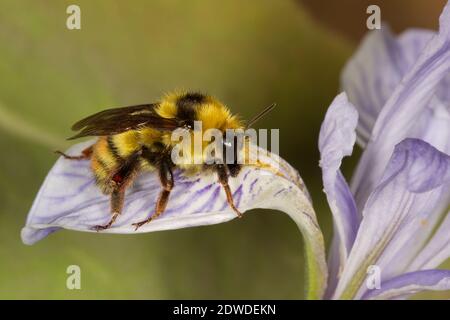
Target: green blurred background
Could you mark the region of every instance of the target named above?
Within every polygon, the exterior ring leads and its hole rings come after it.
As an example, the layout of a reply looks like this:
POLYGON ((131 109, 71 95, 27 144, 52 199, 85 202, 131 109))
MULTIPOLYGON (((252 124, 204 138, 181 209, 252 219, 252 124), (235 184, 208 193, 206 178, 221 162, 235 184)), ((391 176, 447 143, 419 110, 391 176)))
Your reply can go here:
MULTIPOLYGON (((366 8, 369 2, 360 0, 328 1, 260 0, 247 1, 175 0, 125 1, 30 1, 3 0, 0 5, 0 192, 0 298, 103 299, 214 299, 245 298, 298 299, 303 297, 303 264, 301 236, 295 225, 286 215, 266 210, 255 210, 241 219, 220 225, 138 235, 109 235, 61 231, 31 247, 21 244, 20 232, 31 204, 46 174, 57 158, 51 150, 70 146, 65 140, 71 124, 83 116, 107 107, 155 101, 165 92, 178 88, 200 90, 216 96, 245 118, 274 101, 279 105, 276 111, 259 123, 259 127, 280 128, 280 154, 299 170, 313 196, 316 211, 328 242, 330 238, 330 214, 323 194, 318 163, 317 138, 324 112, 339 89, 339 72, 365 31, 366 8), (66 290, 66 267, 73 264, 80 265, 82 272, 82 290, 66 290), (81 30, 67 30, 66 25, 66 7, 74 3, 81 7, 81 30)), ((380 5, 383 17, 399 31, 409 26, 435 27, 444 1, 397 1, 369 1, 380 5)), ((357 159, 357 155, 345 162, 344 171, 348 177, 357 159)), ((446 297, 443 292, 424 297, 446 297)))

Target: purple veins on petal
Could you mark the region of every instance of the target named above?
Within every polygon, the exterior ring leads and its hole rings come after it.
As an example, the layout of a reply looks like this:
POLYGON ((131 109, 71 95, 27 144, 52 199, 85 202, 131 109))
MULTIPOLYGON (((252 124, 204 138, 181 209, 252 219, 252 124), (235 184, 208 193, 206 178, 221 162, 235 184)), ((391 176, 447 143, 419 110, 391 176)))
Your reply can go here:
POLYGON ((449 6, 448 3, 440 18, 440 29, 438 33, 428 32, 421 30, 411 30, 396 38, 385 28, 370 34, 355 56, 355 61, 367 61, 358 65, 350 60, 343 74, 343 86, 360 112, 360 122, 371 122, 369 133, 370 141, 366 140, 367 145, 358 165, 352 180, 352 190, 355 196, 358 209, 362 209, 369 195, 379 181, 395 145, 407 137, 422 139, 444 152, 450 153, 450 146, 446 137, 450 123, 450 109, 441 107, 450 103, 448 94, 441 94, 449 91, 447 86, 450 76, 450 55, 449 6), (377 111, 376 117, 370 117, 360 105, 360 99, 369 99, 374 96, 383 97, 383 103, 370 102, 377 111), (378 78, 384 79, 379 83, 390 84, 387 90, 379 90, 374 86, 369 87, 368 91, 360 89, 360 75, 364 73, 371 84, 378 78), (439 114, 427 115, 428 109, 435 110, 439 109, 439 114), (358 101, 356 101, 352 92, 359 92, 358 101), (387 59, 377 62, 382 56, 387 59))
POLYGON ((367 291, 361 299, 392 299, 406 295, 410 295, 425 290, 450 290, 450 270, 422 270, 424 271, 419 271, 407 273, 401 275, 385 281, 381 283, 381 288, 367 291))
MULTIPOLYGON (((238 207, 240 206, 240 203, 242 195, 242 185, 239 185, 238 189, 233 192, 233 197, 235 206, 238 207)), ((224 201, 224 202, 220 210, 220 211, 224 211, 225 209, 229 207, 229 205, 227 201, 224 201)))
MULTIPOLYGON (((89 161, 81 161, 77 162, 59 159, 47 177, 37 197, 28 217, 27 223, 22 232, 23 242, 30 244, 36 242, 48 234, 47 230, 55 230, 65 228, 83 231, 91 231, 91 226, 107 222, 110 217, 110 199, 99 191, 91 174, 89 161)), ((226 201, 225 193, 218 182, 216 174, 205 172, 193 175, 187 175, 181 170, 174 170, 175 182, 166 211, 157 219, 139 229, 138 232, 144 232, 182 228, 190 226, 214 224, 227 221, 237 217, 226 201)), ((283 170, 283 177, 276 176, 273 172, 254 167, 244 166, 238 177, 230 177, 229 181, 235 204, 241 211, 256 207, 261 203, 267 204, 261 197, 265 190, 284 184, 296 186, 300 179, 297 172, 284 162, 278 167, 283 170), (256 187, 261 179, 265 181, 256 187), (291 181, 289 177, 295 177, 295 181, 291 181)), ((143 219, 153 214, 156 199, 161 189, 159 179, 155 173, 142 172, 126 193, 123 211, 112 227, 104 232, 119 233, 136 233, 130 224, 143 219)), ((280 158, 265 156, 264 162, 277 168, 280 158)), ((73 147, 68 153, 77 154, 88 145, 83 143, 73 147)))
POLYGON ((286 188, 283 188, 279 190, 273 195, 275 197, 282 193, 286 191, 286 188))
POLYGON ((249 192, 252 193, 254 188, 254 187, 258 181, 258 178, 255 178, 250 184, 249 192))
POLYGON ((364 209, 364 217, 359 228, 356 240, 340 280, 336 295, 340 296, 353 277, 363 270, 366 264, 375 264, 382 269, 382 282, 404 271, 413 257, 417 255, 418 246, 416 245, 422 238, 417 235, 422 232, 420 228, 420 220, 429 218, 433 213, 442 200, 442 188, 446 188, 450 182, 450 156, 440 152, 427 143, 416 139, 406 139, 401 143, 397 145, 380 183, 371 195, 364 209))
POLYGON ((214 201, 218 198, 219 194, 221 191, 221 186, 216 186, 210 196, 201 207, 196 210, 200 213, 207 212, 213 209, 215 203, 214 201))

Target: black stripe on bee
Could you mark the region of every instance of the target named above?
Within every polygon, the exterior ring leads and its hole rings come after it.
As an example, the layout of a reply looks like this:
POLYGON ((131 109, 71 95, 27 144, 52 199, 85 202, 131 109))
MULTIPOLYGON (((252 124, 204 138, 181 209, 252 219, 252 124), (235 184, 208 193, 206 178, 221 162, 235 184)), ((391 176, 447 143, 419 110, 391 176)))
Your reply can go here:
POLYGON ((193 122, 196 118, 195 107, 201 104, 206 101, 206 96, 200 93, 187 93, 179 98, 176 102, 177 108, 178 106, 177 113, 177 118, 185 120, 189 120, 193 122))
POLYGON ((114 136, 108 136, 107 138, 107 142, 109 150, 110 150, 113 157, 118 161, 124 160, 123 159, 120 155, 117 147, 114 142, 113 137, 114 136))
POLYGON ((103 171, 108 172, 109 170, 109 166, 104 162, 106 161, 104 161, 98 157, 96 157, 96 159, 98 163, 102 169, 103 171))

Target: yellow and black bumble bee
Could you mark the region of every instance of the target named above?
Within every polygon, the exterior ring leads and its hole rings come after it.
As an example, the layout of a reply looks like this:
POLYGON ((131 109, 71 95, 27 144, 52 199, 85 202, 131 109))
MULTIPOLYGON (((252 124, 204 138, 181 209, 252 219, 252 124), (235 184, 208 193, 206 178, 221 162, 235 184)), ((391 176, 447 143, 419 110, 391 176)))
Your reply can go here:
MULTIPOLYGON (((220 130, 224 133, 228 129, 245 129, 275 106, 271 105, 245 125, 238 117, 232 114, 224 104, 212 97, 198 93, 184 93, 180 94, 168 94, 160 102, 105 110, 90 116, 74 124, 72 130, 80 132, 69 139, 73 139, 90 136, 99 137, 95 144, 84 150, 80 156, 70 156, 58 151, 57 152, 67 159, 76 160, 91 160, 91 167, 98 186, 104 194, 111 195, 111 219, 107 224, 94 226, 93 229, 99 231, 109 228, 121 213, 123 208, 126 188, 130 186, 137 174, 143 170, 158 171, 162 188, 158 197, 154 213, 146 220, 133 224, 136 229, 161 215, 164 211, 168 202, 170 193, 174 185, 172 170, 177 166, 191 171, 212 170, 217 173, 218 180, 226 194, 227 202, 237 215, 242 216, 234 204, 232 195, 228 182, 229 176, 236 177, 242 166, 236 162, 229 164, 174 164, 171 158, 171 152, 176 142, 171 140, 171 133, 178 128, 193 130, 194 121, 201 121, 203 130, 214 128, 220 130)), ((228 143, 223 150, 226 154, 228 143)), ((232 150, 236 156, 238 150, 232 150)))

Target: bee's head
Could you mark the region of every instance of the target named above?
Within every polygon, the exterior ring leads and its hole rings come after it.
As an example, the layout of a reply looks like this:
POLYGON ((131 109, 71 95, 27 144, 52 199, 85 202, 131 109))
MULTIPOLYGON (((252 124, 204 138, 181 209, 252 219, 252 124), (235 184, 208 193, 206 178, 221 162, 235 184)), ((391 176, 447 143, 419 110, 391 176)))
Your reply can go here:
POLYGON ((189 119, 188 121, 194 120, 192 130, 194 132, 198 131, 205 138, 202 145, 202 150, 205 162, 209 162, 214 158, 222 158, 227 165, 231 160, 225 161, 227 153, 233 159, 233 163, 229 163, 230 172, 236 172, 237 168, 233 153, 236 154, 238 148, 235 143, 234 138, 227 138, 227 132, 233 132, 234 130, 243 129, 244 126, 242 122, 237 116, 232 114, 228 108, 221 102, 213 97, 199 94, 194 94, 190 93, 182 97, 178 102, 179 112, 189 119), (220 145, 216 145, 216 148, 222 147, 222 154, 218 155, 207 151, 212 148, 211 143, 217 139, 220 145), (214 138, 210 138, 210 134, 214 136, 214 138), (210 155, 205 157, 205 153, 210 155))
MULTIPOLYGON (((161 103, 158 112, 165 117, 172 117, 176 118, 180 121, 182 134, 188 136, 190 142, 183 146, 183 155, 186 165, 198 164, 200 158, 203 164, 210 164, 220 162, 226 164, 232 176, 237 175, 240 171, 242 160, 242 155, 246 149, 247 140, 244 131, 265 114, 273 108, 274 104, 265 109, 245 125, 237 116, 232 114, 228 108, 220 101, 210 96, 197 93, 170 94, 161 103)), ((178 144, 180 140, 171 136, 171 141, 167 141, 166 145, 170 145, 173 147, 178 144)))

